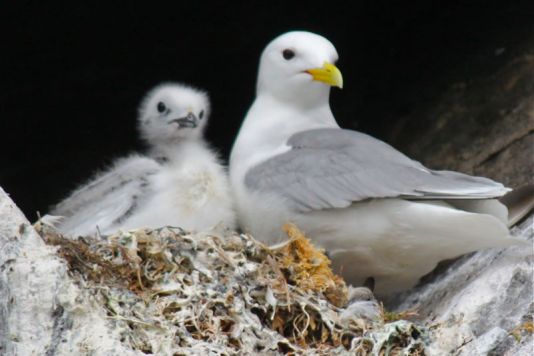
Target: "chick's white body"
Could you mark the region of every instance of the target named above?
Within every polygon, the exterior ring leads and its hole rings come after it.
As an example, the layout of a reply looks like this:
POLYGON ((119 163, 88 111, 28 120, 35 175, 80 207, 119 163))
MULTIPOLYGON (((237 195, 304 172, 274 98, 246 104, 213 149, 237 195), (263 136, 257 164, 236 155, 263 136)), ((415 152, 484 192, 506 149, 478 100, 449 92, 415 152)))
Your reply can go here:
POLYGON ((153 188, 152 196, 147 200, 143 209, 123 223, 122 229, 131 229, 142 226, 154 228, 169 225, 177 226, 189 230, 199 231, 221 224, 233 228, 235 220, 228 180, 224 169, 214 154, 207 148, 203 142, 190 142, 173 154, 177 157, 170 157, 167 163, 162 166, 160 172, 151 177, 150 183, 153 188))
POLYGON ((497 183, 484 178, 468 176, 453 172, 431 171, 382 142, 357 132, 340 129, 329 107, 329 86, 314 80, 305 69, 319 67, 325 62, 334 63, 338 57, 334 48, 325 38, 305 32, 294 32, 280 36, 268 45, 261 57, 256 98, 245 118, 231 153, 230 176, 239 222, 243 229, 268 243, 277 243, 285 238, 280 227, 287 222, 296 223, 314 242, 326 249, 333 261, 335 270, 353 284, 360 285, 369 277, 376 279, 376 293, 385 294, 411 287, 440 261, 483 248, 521 243, 510 236, 506 226, 507 212, 505 207, 493 198, 503 195, 508 189, 497 183), (284 62, 286 49, 291 49, 295 55, 284 62), (405 170, 407 176, 419 179, 420 184, 402 178, 405 170), (351 149, 351 144, 362 149, 351 149))
POLYGON ((66 199, 57 205, 51 214, 64 217, 57 228, 64 233, 70 235, 92 235, 98 232, 107 235, 120 229, 157 228, 168 225, 196 231, 205 230, 217 226, 233 228, 235 224, 235 215, 227 175, 217 156, 208 146, 202 136, 209 110, 209 102, 205 93, 180 84, 163 84, 148 93, 141 105, 139 115, 139 128, 141 135, 150 147, 148 155, 136 154, 116 161, 111 167, 77 189, 66 199))

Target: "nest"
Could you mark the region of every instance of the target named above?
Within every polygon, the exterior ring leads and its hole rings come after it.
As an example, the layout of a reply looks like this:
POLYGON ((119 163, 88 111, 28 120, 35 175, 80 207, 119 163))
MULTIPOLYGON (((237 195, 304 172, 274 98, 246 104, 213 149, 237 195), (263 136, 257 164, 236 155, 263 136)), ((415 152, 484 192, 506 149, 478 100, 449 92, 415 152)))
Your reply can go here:
POLYGON ((211 232, 192 234, 175 227, 165 227, 160 229, 119 232, 104 239, 88 238, 71 239, 64 237, 48 225, 40 222, 35 226, 47 244, 56 245, 58 254, 67 261, 73 279, 91 291, 105 310, 110 320, 110 328, 119 329, 122 343, 128 347, 149 354, 187 355, 192 353, 237 354, 294 354, 417 355, 425 355, 425 330, 405 320, 386 322, 383 312, 374 319, 343 313, 348 302, 347 288, 343 280, 330 270, 330 262, 321 250, 316 249, 296 227, 289 225, 284 227, 290 238, 286 244, 274 250, 245 234, 211 232))

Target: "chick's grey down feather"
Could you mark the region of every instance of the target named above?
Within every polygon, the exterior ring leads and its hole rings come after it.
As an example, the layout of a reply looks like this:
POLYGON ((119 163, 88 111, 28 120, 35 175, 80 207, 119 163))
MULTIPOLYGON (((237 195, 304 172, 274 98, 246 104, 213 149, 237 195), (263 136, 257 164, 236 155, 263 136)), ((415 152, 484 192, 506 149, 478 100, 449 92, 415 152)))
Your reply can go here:
POLYGON ((157 173, 161 168, 159 163, 154 159, 137 155, 131 155, 116 162, 110 170, 99 174, 86 185, 75 191, 67 198, 53 208, 51 214, 68 217, 62 227, 66 230, 83 227, 87 223, 95 224, 95 222, 107 220, 106 227, 110 224, 120 223, 129 216, 139 203, 145 199, 150 189, 148 182, 149 177, 157 173), (91 221, 85 221, 91 216, 91 221), (106 212, 105 217, 102 212, 106 212))
POLYGON ((295 210, 305 212, 318 209, 339 208, 347 207, 354 202, 375 198, 436 199, 482 199, 500 197, 509 190, 501 184, 486 178, 473 176, 451 171, 434 171, 426 168, 420 163, 407 157, 389 145, 368 135, 354 131, 335 128, 324 128, 300 132, 290 137, 287 144, 292 148, 287 152, 273 157, 251 169, 245 177, 245 183, 250 189, 273 192, 285 197, 295 210))

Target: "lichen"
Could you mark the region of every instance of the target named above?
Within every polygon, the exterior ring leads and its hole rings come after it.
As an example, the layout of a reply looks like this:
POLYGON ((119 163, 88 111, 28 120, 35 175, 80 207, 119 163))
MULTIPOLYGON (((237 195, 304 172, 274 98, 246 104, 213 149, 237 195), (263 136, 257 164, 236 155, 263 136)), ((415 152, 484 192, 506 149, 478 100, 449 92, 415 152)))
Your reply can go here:
POLYGON ((90 290, 109 318, 109 327, 119 331, 122 343, 127 347, 150 354, 180 355, 213 353, 218 354, 297 354, 324 355, 336 354, 377 355, 424 354, 424 330, 407 321, 385 323, 382 318, 368 319, 358 315, 341 320, 340 316, 347 301, 347 289, 343 280, 332 272, 328 258, 319 250, 294 226, 288 225, 285 229, 290 238, 284 246, 272 249, 248 235, 225 232, 191 233, 172 227, 150 230, 120 231, 103 239, 86 237, 75 239, 62 236, 50 226, 40 222, 35 227, 48 244, 57 246, 57 253, 67 261, 72 278, 82 287, 90 290))
POLYGON ((516 327, 508 333, 512 335, 517 342, 521 342, 522 336, 523 333, 528 335, 532 335, 534 332, 534 322, 532 321, 527 321, 516 327))

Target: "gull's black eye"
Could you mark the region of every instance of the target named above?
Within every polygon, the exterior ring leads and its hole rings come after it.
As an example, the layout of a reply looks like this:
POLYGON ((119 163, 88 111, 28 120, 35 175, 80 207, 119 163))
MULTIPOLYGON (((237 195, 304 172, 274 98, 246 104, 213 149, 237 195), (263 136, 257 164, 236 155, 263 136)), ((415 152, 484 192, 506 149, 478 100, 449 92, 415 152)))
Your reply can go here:
POLYGON ((161 113, 165 112, 167 110, 166 105, 162 102, 158 102, 157 107, 158 112, 161 113))
POLYGON ((284 59, 289 60, 293 58, 295 56, 295 52, 293 50, 289 49, 286 49, 282 52, 284 59))
POLYGON ((204 110, 202 110, 199 114, 199 119, 202 119, 204 115, 204 110))

